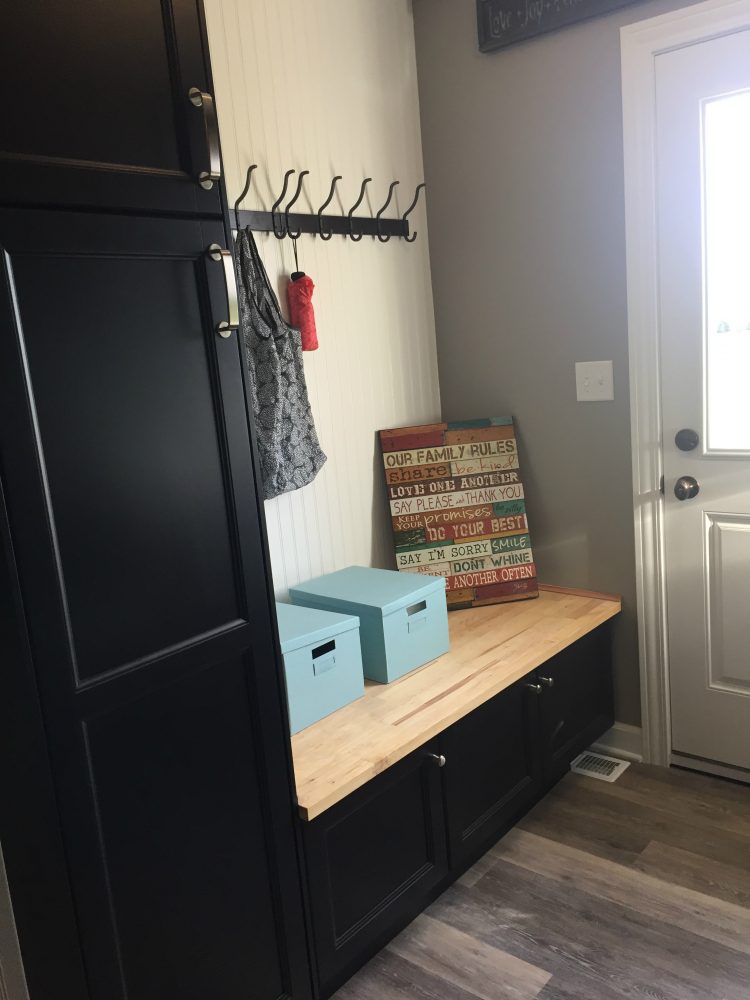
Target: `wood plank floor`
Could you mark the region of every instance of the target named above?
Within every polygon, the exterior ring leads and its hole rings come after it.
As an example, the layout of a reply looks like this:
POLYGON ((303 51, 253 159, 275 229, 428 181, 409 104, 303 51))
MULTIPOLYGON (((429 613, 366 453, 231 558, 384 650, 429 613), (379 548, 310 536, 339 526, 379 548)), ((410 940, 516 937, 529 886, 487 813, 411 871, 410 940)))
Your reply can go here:
POLYGON ((336 1000, 641 1000, 750 1000, 750 788, 689 772, 633 765, 613 785, 570 774, 513 830, 336 994, 336 1000))

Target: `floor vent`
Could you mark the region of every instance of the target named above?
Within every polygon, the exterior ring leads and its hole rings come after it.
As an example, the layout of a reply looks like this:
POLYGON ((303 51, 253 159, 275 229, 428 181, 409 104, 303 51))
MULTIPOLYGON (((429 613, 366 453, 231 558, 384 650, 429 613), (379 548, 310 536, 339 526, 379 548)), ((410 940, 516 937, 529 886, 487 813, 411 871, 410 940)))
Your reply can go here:
POLYGON ((583 774, 593 778, 609 782, 615 782, 629 766, 629 762, 589 751, 585 751, 572 762, 571 769, 574 773, 583 774))

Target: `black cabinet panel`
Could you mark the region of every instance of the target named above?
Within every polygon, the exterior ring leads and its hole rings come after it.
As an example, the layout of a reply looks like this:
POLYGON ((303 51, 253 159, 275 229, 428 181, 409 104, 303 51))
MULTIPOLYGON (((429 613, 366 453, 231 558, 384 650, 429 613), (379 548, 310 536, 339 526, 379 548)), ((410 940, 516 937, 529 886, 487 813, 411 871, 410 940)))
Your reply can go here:
POLYGON ((526 682, 521 680, 452 726, 440 736, 440 746, 446 758, 444 775, 451 864, 453 868, 464 867, 490 846, 532 801, 541 788, 537 728, 537 698, 526 686, 526 682))
POLYGON ((3 147, 20 155, 178 170, 180 163, 170 85, 169 54, 162 4, 153 0, 130 0, 126 5, 98 0, 80 0, 74 5, 40 0, 26 0, 12 16, 12 31, 4 31, 0 51, 9 74, 11 89, 4 116, 3 147), (127 95, 127 100, 111 101, 114 94, 127 95), (138 60, 141 72, 134 72, 138 60), (143 126, 151 118, 149 129, 143 126))
POLYGON ((543 686, 539 698, 540 724, 540 742, 545 783, 552 783, 566 773, 573 758, 603 734, 614 723, 613 687, 611 661, 611 634, 609 625, 605 624, 580 639, 552 659, 537 671, 537 678, 543 686))
POLYGON ((4 111, 0 142, 0 198, 14 204, 72 205, 167 211, 221 213, 219 187, 207 192, 197 184, 197 174, 208 165, 202 109, 194 107, 187 98, 190 87, 207 90, 208 77, 202 42, 198 0, 75 0, 25 0, 5 10, 0 41, 0 63, 4 70, 4 111))
MULTIPOLYGON (((309 984, 294 834, 286 721, 262 535, 262 505, 256 489, 240 347, 236 335, 222 340, 214 327, 228 315, 223 269, 204 254, 209 244, 224 241, 221 223, 24 210, 0 212, 0 477, 8 524, 1 541, 13 611, 0 632, 0 701, 11 696, 32 724, 37 690, 60 828, 46 831, 51 851, 62 842, 71 897, 56 883, 48 887, 56 908, 41 920, 21 880, 30 865, 18 838, 34 816, 10 807, 0 815, 0 837, 12 825, 9 873, 12 893, 21 893, 19 929, 24 955, 60 925, 48 954, 70 947, 71 904, 82 955, 66 954, 66 985, 85 967, 90 1000, 167 1000, 307 997, 309 984), (31 690, 19 690, 26 671, 32 676, 31 690)), ((22 801, 19 790, 4 789, 6 803, 22 801)), ((31 1000, 58 1000, 40 988, 31 1000)))
POLYGON ((70 622, 70 640, 80 683, 238 620, 240 611, 231 546, 227 491, 222 466, 219 418, 212 389, 201 292, 206 266, 202 234, 196 229, 197 242, 178 256, 156 244, 117 255, 110 249, 82 256, 28 250, 10 259, 28 363, 28 382, 35 404, 70 622))
POLYGON ((86 974, 78 944, 77 928, 46 745, 44 729, 18 594, 18 581, 2 486, 0 479, 0 787, 4 807, 0 811, 0 837, 5 865, 11 879, 15 923, 20 932, 25 975, 31 1000, 57 1000, 64 997, 87 998, 86 974))
POLYGON ((277 998, 283 991, 283 977, 273 918, 273 902, 258 783, 258 770, 243 661, 237 660, 201 672, 84 723, 100 830, 100 856, 106 872, 124 982, 129 996, 145 1000, 204 1000, 208 996, 277 998))
POLYGON ((436 741, 418 750, 317 819, 303 825, 305 840, 312 916, 321 992, 328 994, 423 907, 427 898, 447 872, 447 862, 440 771, 430 753, 437 753, 436 741))

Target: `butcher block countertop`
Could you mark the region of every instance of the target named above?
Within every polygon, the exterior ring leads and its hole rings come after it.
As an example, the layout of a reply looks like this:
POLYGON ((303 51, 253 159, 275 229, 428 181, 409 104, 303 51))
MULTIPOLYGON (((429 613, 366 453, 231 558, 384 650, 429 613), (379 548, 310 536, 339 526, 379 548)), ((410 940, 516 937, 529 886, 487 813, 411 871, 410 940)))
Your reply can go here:
POLYGON ((299 811, 304 820, 311 820, 485 702, 622 610, 617 596, 541 585, 538 599, 449 612, 451 651, 389 685, 366 681, 365 696, 291 737, 299 811))

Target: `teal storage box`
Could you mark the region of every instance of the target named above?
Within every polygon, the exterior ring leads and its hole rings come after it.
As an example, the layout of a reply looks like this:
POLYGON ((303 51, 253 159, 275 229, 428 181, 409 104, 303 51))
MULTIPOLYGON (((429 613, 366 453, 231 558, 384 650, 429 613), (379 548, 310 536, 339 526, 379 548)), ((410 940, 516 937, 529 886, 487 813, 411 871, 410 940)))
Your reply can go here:
POLYGON ((390 682, 445 653, 449 648, 448 622, 444 578, 410 573, 354 566, 322 576, 289 589, 293 604, 358 615, 360 619, 360 633, 364 671, 367 678, 383 683, 390 682))
POLYGON ((353 616, 298 606, 277 603, 276 607, 281 647, 285 670, 290 727, 292 735, 365 694, 359 631, 359 619, 353 616))

